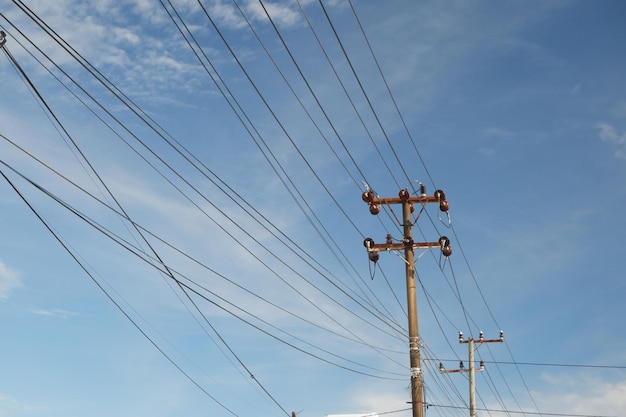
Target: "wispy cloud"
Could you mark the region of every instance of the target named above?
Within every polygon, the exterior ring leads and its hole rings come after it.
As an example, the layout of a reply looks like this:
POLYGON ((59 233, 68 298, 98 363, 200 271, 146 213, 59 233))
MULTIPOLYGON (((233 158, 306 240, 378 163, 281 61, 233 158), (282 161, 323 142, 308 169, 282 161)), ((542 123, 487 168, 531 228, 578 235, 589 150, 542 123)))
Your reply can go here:
POLYGON ((602 415, 620 415, 626 407, 626 380, 610 381, 593 376, 570 376, 554 375, 546 378, 553 388, 534 395, 542 410, 546 411, 555 410, 568 413, 602 415))
POLYGON ((256 2, 249 2, 247 9, 252 14, 254 19, 261 21, 267 21, 267 13, 276 24, 282 27, 291 27, 297 25, 300 21, 300 16, 296 9, 291 8, 289 5, 276 3, 264 2, 265 11, 261 5, 261 4, 255 1, 256 2))
POLYGON ((596 124, 596 128, 599 130, 598 134, 600 139, 616 146, 615 156, 622 159, 626 159, 626 132, 620 132, 613 126, 608 123, 604 122, 600 122, 596 124))
POLYGON ((0 260, 0 300, 4 300, 8 299, 11 292, 22 285, 18 272, 9 267, 0 260))
POLYGON ((66 310, 62 309, 39 309, 32 311, 32 313, 38 315, 55 317, 65 319, 73 317, 80 315, 80 313, 66 310))

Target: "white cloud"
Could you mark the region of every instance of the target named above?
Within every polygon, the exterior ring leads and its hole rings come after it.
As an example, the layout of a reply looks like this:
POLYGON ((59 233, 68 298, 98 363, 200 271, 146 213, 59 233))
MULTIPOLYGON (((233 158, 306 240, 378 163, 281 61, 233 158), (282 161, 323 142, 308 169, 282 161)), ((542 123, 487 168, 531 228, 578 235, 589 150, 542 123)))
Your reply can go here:
POLYGON ((50 309, 48 310, 44 309, 40 309, 38 310, 34 310, 33 313, 37 315, 56 317, 60 318, 65 319, 79 315, 79 313, 61 309, 50 309))
POLYGON ((619 133, 615 127, 605 122, 600 122, 596 124, 596 127, 599 131, 598 136, 599 134, 600 139, 616 146, 615 156, 618 158, 626 159, 626 132, 619 133))
POLYGON ((0 300, 6 300, 9 296, 12 290, 21 286, 21 281, 18 273, 14 270, 5 265, 1 260, 0 263, 0 300))
POLYGON ((244 20, 234 7, 228 4, 225 4, 221 2, 217 2, 211 6, 211 15, 215 17, 222 23, 227 26, 231 28, 241 28, 247 25, 244 20))
MULTIPOLYGON (((396 386, 392 387, 376 386, 370 385, 359 390, 353 394, 350 400, 352 412, 361 412, 365 413, 378 412, 385 412, 391 410, 398 410, 408 408, 407 401, 410 400, 410 395, 408 392, 408 379, 407 382, 407 390, 398 390, 396 386)), ((398 415, 406 415, 404 414, 395 414, 398 415)))
POLYGON ((554 389, 533 394, 541 411, 546 412, 553 412, 592 415, 621 415, 626 408, 626 380, 618 381, 609 381, 593 376, 575 375, 573 376, 552 376, 548 378, 554 389))
POLYGON ((267 14, 269 14, 271 18, 278 26, 287 27, 294 26, 300 22, 300 15, 297 10, 293 9, 287 5, 275 3, 264 2, 265 10, 263 8, 258 2, 254 1, 249 3, 247 8, 254 18, 261 21, 267 21, 267 14))

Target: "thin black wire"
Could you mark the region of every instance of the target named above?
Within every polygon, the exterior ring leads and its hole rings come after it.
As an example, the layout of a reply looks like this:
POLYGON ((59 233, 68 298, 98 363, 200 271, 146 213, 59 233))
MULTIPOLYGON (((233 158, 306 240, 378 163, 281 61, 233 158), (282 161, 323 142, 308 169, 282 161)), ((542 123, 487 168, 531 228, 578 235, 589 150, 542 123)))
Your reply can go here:
POLYGON ((124 316, 173 366, 206 395, 231 415, 239 416, 219 401, 197 382, 164 351, 156 343, 121 306, 89 271, 78 258, 53 229, 30 203, 13 183, 0 168, 0 174, 17 194, 21 199, 70 256, 87 275, 124 316))
POLYGON ((356 12, 353 5, 352 0, 348 0, 348 3, 354 15, 361 32, 383 81, 394 106, 399 116, 405 130, 417 154, 422 166, 424 169, 432 185, 437 188, 433 178, 429 171, 421 154, 421 153, 417 147, 404 118, 395 99, 388 82, 383 72, 380 64, 372 47, 368 37, 356 12))
MULTIPOLYGON (((243 229, 241 227, 238 223, 234 221, 220 209, 217 207, 210 201, 198 190, 184 178, 165 161, 150 148, 134 134, 122 123, 117 119, 96 100, 91 97, 93 101, 100 106, 103 110, 126 130, 130 134, 145 148, 151 153, 162 163, 167 167, 176 175, 181 179, 192 189, 206 201, 219 211, 234 224, 254 240, 262 247, 275 257, 279 262, 284 263, 277 255, 272 253, 266 246, 259 242, 255 237, 251 235, 243 229)), ((279 275, 271 268, 267 264, 260 260, 260 258, 252 253, 246 246, 243 246, 241 242, 236 239, 218 222, 213 219, 204 211, 202 212, 213 221, 219 227, 227 234, 241 245, 247 251, 267 268, 282 280, 289 286, 291 286, 286 280, 279 275)), ((332 298, 328 294, 317 287, 295 270, 290 266, 285 264, 289 268, 300 277, 330 299, 352 314, 358 317, 362 320, 371 325, 377 327, 352 311, 348 309, 340 303, 332 298)), ((324 278, 330 282, 341 291, 349 297, 354 300, 354 299, 342 289, 335 283, 323 274, 321 274, 324 278)), ((82 90, 85 94, 89 95, 83 88, 78 85, 82 90)), ((113 93, 119 99, 123 101, 114 91, 113 93)), ((34 45, 41 53, 49 59, 47 56, 34 45)), ((155 130, 155 134, 156 133, 163 137, 160 133, 155 130)), ((191 200, 194 205, 199 208, 199 206, 191 200)), ((314 306, 319 309, 315 304, 308 300, 314 306)), ((133 112, 137 113, 136 109, 130 109, 134 111, 133 112)), ((87 67, 86 69, 95 76, 87 67)), ((335 321, 332 317, 328 317, 332 320, 335 321)), ((28 39, 24 34, 21 35, 28 39)), ((80 61, 83 66, 86 65, 80 61)), ((70 78, 68 74, 63 73, 70 78)), ((374 314, 374 316, 380 318, 380 317, 374 314)), ((389 324, 383 320, 383 323, 389 324)), ((109 90, 110 90, 110 87, 106 86, 109 90)), ((154 130, 154 127, 150 126, 153 130, 154 130)), ((359 305, 360 303, 355 300, 359 305)), ((369 311, 366 307, 365 310, 369 311)), ((74 81, 75 85, 77 83, 74 81)), ((379 328, 379 330, 384 331, 379 328)), ((342 324, 336 323, 340 325, 342 324)))
MULTIPOLYGON (((352 296, 352 295, 348 294, 345 290, 337 285, 337 283, 332 280, 331 280, 325 275, 320 273, 320 275, 332 285, 342 292, 345 295, 349 298, 367 311, 375 317, 382 321, 385 324, 391 328, 392 330, 401 332, 395 327, 385 320, 380 316, 375 314, 352 296)), ((312 286, 316 289, 324 294, 341 307, 345 309, 350 313, 357 316, 358 317, 362 320, 383 332, 388 333, 383 330, 379 328, 379 327, 364 319, 363 317, 356 315, 356 313, 339 303, 331 297, 316 286, 311 282, 295 271, 293 271, 293 268, 286 264, 280 259, 277 260, 282 263, 288 268, 298 275, 300 277, 305 280, 308 284, 312 286)), ((227 46, 230 50, 232 55, 237 61, 241 67, 244 72, 245 70, 244 68, 243 70, 243 65, 241 64, 236 56, 224 38, 223 40, 227 46)), ((217 31, 221 34, 221 33, 213 21, 213 20, 205 9, 205 14, 207 17, 212 23, 217 31)), ((316 215, 315 215, 313 210, 311 210, 311 211, 318 222, 323 227, 327 234, 329 234, 328 232, 319 219, 316 215)), ((296 188, 296 192, 301 196, 303 201, 306 203, 306 201, 304 198, 296 188)), ((319 307, 313 304, 317 309, 321 309, 319 307)), ((336 322, 333 318, 329 316, 330 319, 336 322)), ((287 285, 291 287, 291 285, 286 282, 285 282, 287 285)), ((185 26, 187 25, 183 22, 181 23, 185 26)), ((309 219, 309 220, 313 226, 313 222, 309 219)), ((351 219, 350 221, 353 225, 354 224, 351 219)), ((250 236, 251 238, 257 240, 252 236, 250 236)), ((161 4, 162 4, 164 8, 165 6, 162 2, 161 4)), ((253 83, 253 82, 250 78, 250 82, 253 83)), ((322 311, 323 313, 327 315, 328 314, 322 311)), ((344 213, 346 212, 341 209, 344 213)), ((337 323, 338 324, 341 326, 341 324, 337 323)), ((200 47, 199 44, 198 47, 200 47)))
MULTIPOLYGON (((130 220, 130 217, 107 185, 74 139, 63 125, 51 108, 19 64, 9 52, 6 48, 3 48, 14 66, 22 75, 32 90, 48 112, 64 133, 78 153, 83 161, 84 161, 119 209, 125 218, 129 220, 131 225, 135 223, 130 220)), ((153 254, 157 262, 163 266, 166 275, 173 279, 174 277, 171 271, 158 253, 146 238, 139 228, 135 226, 134 228, 153 254)), ((290 414, 284 408, 269 392, 257 378, 253 379, 259 386, 274 403, 288 415, 290 414)), ((211 326, 215 333, 242 366, 249 372, 247 368, 226 342, 222 336, 211 326)))
MULTIPOLYGON (((281 176, 275 170, 279 177, 298 205, 309 221, 310 224, 314 227, 318 234, 325 242, 328 245, 324 237, 319 230, 315 224, 311 219, 310 215, 303 208, 293 194, 288 186, 284 182, 281 176)), ((182 25, 186 28, 187 31, 194 41, 194 42, 200 50, 205 58, 210 64, 210 61, 193 35, 185 23, 177 12, 172 6, 173 9, 181 21, 182 25)), ((164 3, 161 1, 162 5, 187 42, 190 47, 195 53, 197 58, 202 62, 201 58, 197 54, 187 38, 178 25, 175 21, 173 17, 169 12, 164 3)), ((302 201, 307 202, 302 195, 297 189, 280 163, 272 153, 274 159, 281 169, 287 179, 292 185, 300 197, 302 201)), ((324 278, 334 286, 349 297, 354 300, 344 289, 337 287, 337 285, 334 281, 330 280, 323 274, 321 274, 324 278)), ((310 214, 311 212, 318 222, 323 228, 323 225, 310 206, 307 205, 310 214)), ((385 323, 385 320, 382 320, 380 316, 374 314, 366 308, 365 309, 385 323)), ((261 137, 261 139, 268 150, 271 154, 271 152, 265 141, 261 137)), ((211 63, 212 70, 217 73, 217 71, 211 63)), ((267 157, 265 153, 264 154, 269 163, 273 166, 267 157)), ((324 229, 329 237, 330 235, 327 230, 324 228, 324 229)), ((208 74, 213 78, 212 74, 207 70, 208 74)), ((235 96, 229 91, 230 96, 233 97, 235 96)), ((238 106, 243 113, 241 106, 237 103, 238 106)), ((260 135, 255 128, 256 133, 260 138, 260 135)), ((221 77, 220 78, 223 84, 225 84, 221 77)), ((249 123, 252 124, 252 122, 248 119, 249 123)), ((329 296, 326 294, 327 298, 329 296)), ((360 304, 357 300, 356 302, 360 304)), ((337 281, 341 282, 340 280, 337 281)))
MULTIPOLYGON (((158 254, 154 251, 153 251, 157 257, 159 261, 159 263, 163 265, 166 269, 169 276, 170 275, 171 277, 171 272, 169 271, 167 267, 163 262, 158 256, 158 254)), ((268 395, 270 395, 269 394, 266 389, 262 386, 261 387, 268 395)), ((275 402, 276 402, 273 397, 270 396, 275 402)), ((150 244, 146 241, 146 242, 148 245, 150 244)), ((218 335, 221 339, 221 337, 218 333, 218 335)), ((106 186, 104 183, 103 185, 106 187, 106 186)), ((277 403, 279 406, 281 405, 277 403)), ((81 150, 79 149, 78 149, 79 151, 81 150)), ((85 158, 84 158, 85 160, 87 159, 85 158)), ((232 353, 232 348, 231 351, 232 353)), ((82 152, 81 153, 82 155, 82 152)), ((119 207, 119 204, 118 205, 119 207)), ((144 239, 145 241, 145 238, 144 239)))
MULTIPOLYGON (((4 161, 0 160, 0 164, 5 166, 24 180, 69 211, 83 221, 110 239, 129 252, 145 262, 150 266, 160 272, 166 273, 165 264, 163 269, 150 260, 155 260, 143 251, 96 222, 44 188, 15 169, 4 161)), ((190 289, 195 293, 213 304, 216 304, 198 291, 193 289, 187 284, 183 283, 173 275, 180 276, 202 290, 223 301, 231 306, 260 321, 269 326, 276 328, 251 312, 220 296, 206 287, 194 281, 170 267, 166 268, 171 273, 166 275, 178 284, 190 289)), ((264 330, 221 306, 217 306, 247 324, 269 336, 303 353, 327 363, 352 372, 367 376, 383 379, 393 379, 358 371, 335 363, 320 357, 302 349, 264 330)), ((363 367, 373 369, 382 372, 388 372, 376 369, 363 364, 359 364, 355 362, 332 353, 310 343, 306 343, 317 349, 328 353, 334 356, 363 367)), ((295 339, 302 340, 297 337, 283 330, 277 329, 295 339)), ((101 201, 98 201, 102 204, 112 210, 116 210, 101 201)), ((135 226, 144 230, 141 226, 136 224, 135 226)), ((211 271, 218 275, 218 273, 211 271)), ((126 219, 131 222, 132 220, 126 219)))
POLYGON ((300 10, 313 34, 328 63, 332 70, 335 77, 341 86, 344 94, 350 103, 350 104, 371 142, 373 146, 388 172, 398 188, 401 188, 395 177, 390 167, 373 137, 362 116, 350 94, 345 84, 342 80, 326 49, 323 44, 309 17, 301 3, 300 0, 296 0, 300 10))
MULTIPOLYGON (((564 417, 624 417, 622 416, 610 416, 595 414, 584 414, 562 413, 535 412, 525 411, 513 411, 501 410, 489 408, 477 408, 477 411, 482 411, 499 412, 515 414, 541 415, 549 416, 564 417)), ((430 404, 430 406, 435 407, 445 408, 464 409, 468 408, 455 406, 438 404, 430 404)))
POLYGON ((355 78, 372 113, 392 152, 408 183, 412 182, 404 167, 382 123, 379 118, 369 97, 356 71, 352 62, 349 57, 341 39, 322 1, 323 0, 318 0, 319 3, 330 26, 355 78))
MULTIPOLYGON (((313 124, 320 135, 331 150, 346 172, 351 177, 354 184, 360 189, 359 183, 355 180, 322 131, 288 80, 276 61, 239 5, 237 0, 233 0, 234 4, 277 71, 309 119, 313 124)), ((323 115, 337 138, 343 146, 362 178, 367 180, 364 174, 350 153, 333 123, 318 98, 281 34, 275 23, 262 2, 260 2, 263 9, 274 30, 291 60, 323 115)), ((376 307, 362 288, 360 284, 354 280, 353 276, 348 270, 343 261, 337 256, 335 252, 340 253, 345 261, 361 280, 361 282, 384 309, 385 307, 383 304, 358 272, 341 247, 331 236, 331 240, 336 248, 331 252, 343 267, 369 302, 369 305, 382 315, 382 312, 376 307)), ((391 314, 387 311, 389 319, 393 320, 391 314)))
MULTIPOLYGON (((551 363, 534 362, 500 361, 492 361, 484 360, 484 363, 487 364, 516 365, 529 366, 552 367, 560 367, 579 368, 602 369, 607 369, 622 370, 626 369, 626 366, 620 365, 604 365, 582 364, 551 363)), ((450 361, 456 361, 456 359, 435 359, 443 362, 450 361)))
MULTIPOLYGON (((369 346, 376 350, 386 351, 386 348, 374 346, 360 339, 354 339, 325 327, 296 314, 265 298, 241 285, 181 250, 166 240, 125 216, 114 208, 60 173, 17 144, 13 141, 0 133, 0 137, 15 147, 65 181, 104 207, 110 210, 118 216, 132 223, 143 231, 183 256, 215 275, 223 279, 229 283, 277 309, 319 329, 358 344, 369 346)), ((388 350, 393 353, 401 353, 396 351, 388 350)), ((20 175, 24 178, 26 176, 20 175)))

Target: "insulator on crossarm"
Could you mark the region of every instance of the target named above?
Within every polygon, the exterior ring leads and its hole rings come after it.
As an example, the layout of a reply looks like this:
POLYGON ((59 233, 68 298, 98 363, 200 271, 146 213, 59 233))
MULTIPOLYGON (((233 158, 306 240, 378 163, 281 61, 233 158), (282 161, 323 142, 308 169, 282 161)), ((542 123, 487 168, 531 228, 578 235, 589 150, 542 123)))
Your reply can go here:
POLYGON ((459 365, 459 369, 462 370, 464 369, 464 366, 463 361, 460 361, 459 365))
POLYGON ((450 239, 446 236, 440 236, 440 237, 438 241, 440 246, 442 247, 449 246, 450 244, 450 239))
POLYGON ((421 183, 420 184, 420 195, 423 197, 427 196, 426 195, 426 188, 425 184, 421 183))
POLYGON ((380 208, 378 204, 372 203, 370 206, 369 210, 372 215, 378 215, 380 212, 380 208))
POLYGON ((442 372, 443 372, 444 368, 443 364, 440 362, 439 365, 439 371, 442 372))
POLYGON ((434 198, 435 197, 439 203, 439 205, 440 211, 445 212, 449 211, 449 204, 446 199, 445 193, 441 190, 436 190, 434 194, 434 198))
POLYGON ((485 369, 484 362, 482 359, 480 362, 480 370, 483 371, 485 369))
POLYGON ((401 189, 399 193, 399 197, 401 200, 402 201, 406 201, 409 199, 410 195, 407 189, 401 189))
POLYGON ((363 244, 368 250, 368 251, 372 249, 374 245, 375 244, 373 239, 371 238, 365 238, 363 242, 363 244))
POLYGON ((369 189, 362 193, 362 200, 368 204, 372 202, 374 198, 374 193, 373 191, 369 189))
POLYGON ((441 246, 442 255, 447 258, 447 257, 451 256, 452 252, 452 250, 451 246, 443 246, 442 248, 441 246))
POLYGON ((378 251, 369 251, 368 254, 369 260, 374 263, 377 263, 379 259, 379 255, 378 251))
POLYGON ((504 333, 501 329, 500 331, 500 340, 503 341, 504 341, 504 333))
POLYGON ((464 341, 463 336, 463 335, 462 331, 459 331, 459 342, 463 342, 464 341))
POLYGON ((479 332, 479 339, 482 340, 484 339, 484 334, 482 330, 479 332))

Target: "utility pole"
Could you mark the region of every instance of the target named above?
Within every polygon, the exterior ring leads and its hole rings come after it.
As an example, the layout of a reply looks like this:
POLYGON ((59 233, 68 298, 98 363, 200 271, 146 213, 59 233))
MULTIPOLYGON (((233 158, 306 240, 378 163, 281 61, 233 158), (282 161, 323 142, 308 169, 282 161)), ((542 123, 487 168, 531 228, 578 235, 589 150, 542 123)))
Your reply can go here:
POLYGON ((402 223, 404 236, 400 243, 394 243, 390 235, 387 235, 385 244, 377 244, 370 238, 366 238, 364 242, 370 261, 377 263, 380 251, 404 251, 407 294, 410 366, 411 382, 411 400, 413 417, 423 417, 424 413, 423 386, 423 376, 420 361, 420 343, 418 325, 418 317, 416 295, 414 256, 413 250, 417 248, 428 248, 439 247, 446 258, 451 255, 450 240, 443 235, 437 242, 414 242, 412 235, 412 214, 416 204, 422 205, 422 211, 427 203, 438 203, 441 211, 447 212, 449 207, 442 190, 436 190, 433 196, 426 196, 425 186, 420 184, 420 196, 411 196, 407 189, 400 190, 398 198, 378 198, 373 191, 368 189, 363 193, 362 198, 369 206, 370 214, 377 215, 380 211, 381 205, 401 204, 403 216, 402 223))
MULTIPOLYGON (((471 337, 466 340, 463 337, 463 333, 459 331, 459 343, 467 343, 469 351, 469 369, 465 369, 462 360, 459 365, 459 369, 449 370, 445 370, 442 363, 439 364, 439 369, 441 373, 469 372, 469 401, 470 417, 476 417, 475 385, 475 371, 484 371, 484 362, 480 360, 480 364, 479 368, 475 368, 474 364, 475 340, 471 337)), ((481 331, 477 342, 480 344, 485 343, 504 342, 504 334, 501 330, 499 339, 485 339, 482 331, 481 331)))

